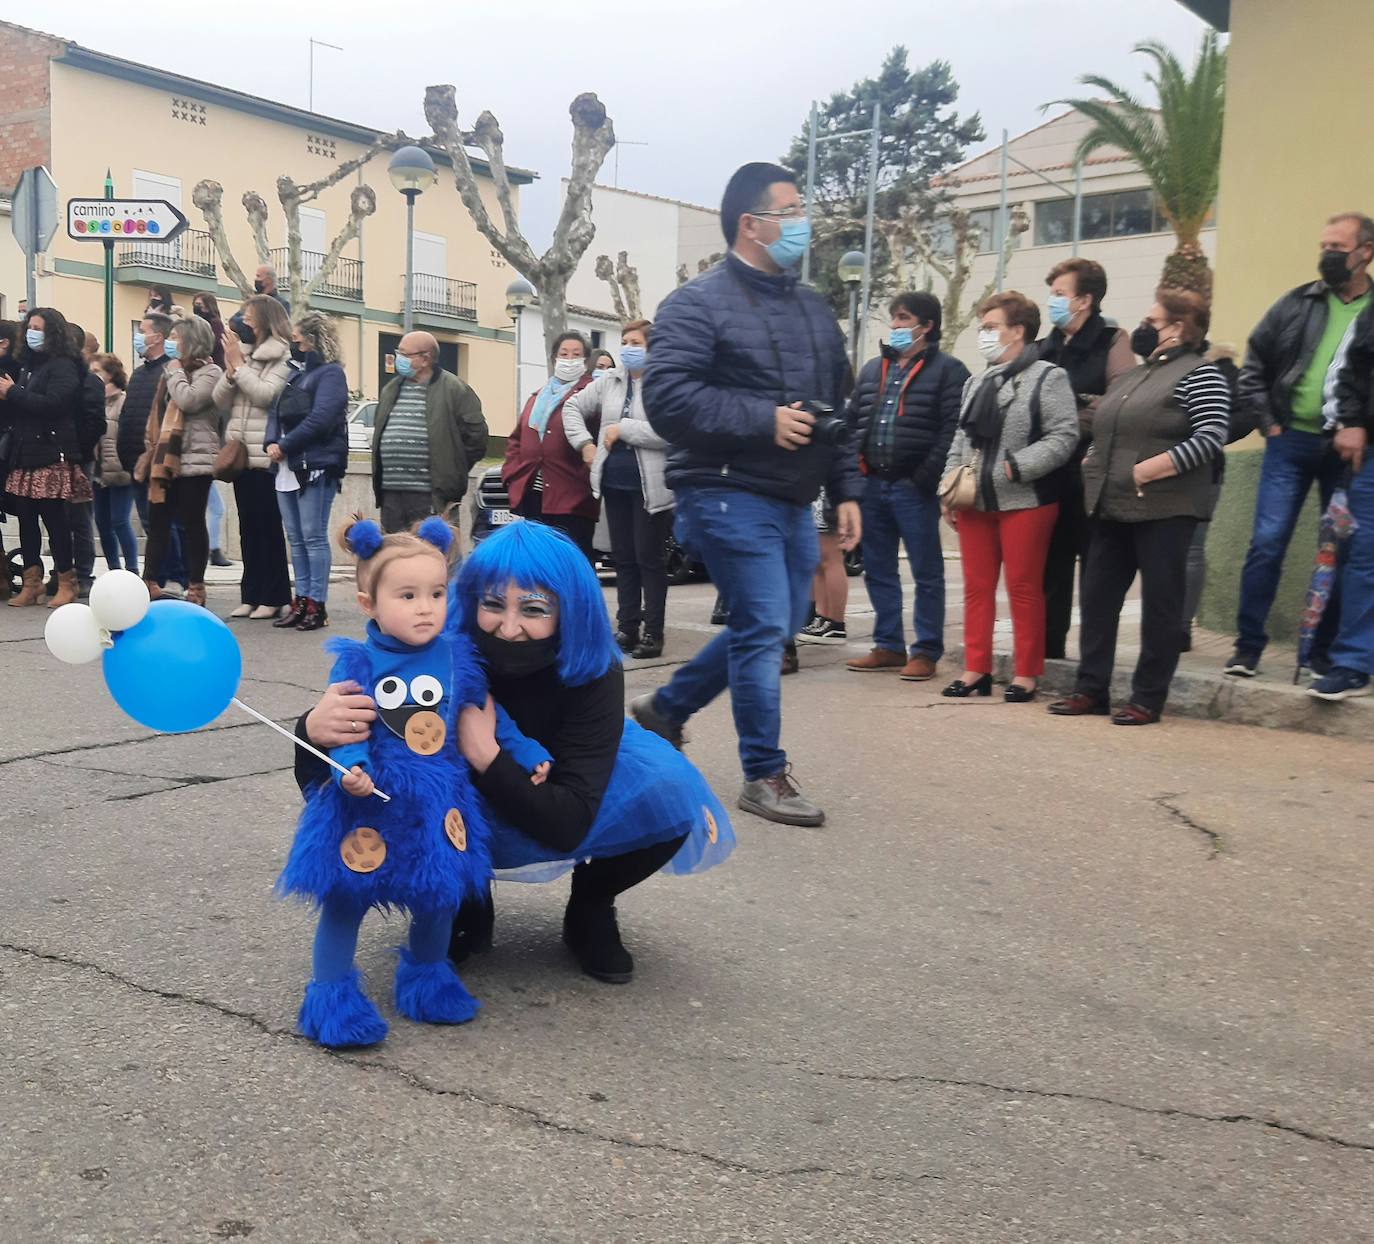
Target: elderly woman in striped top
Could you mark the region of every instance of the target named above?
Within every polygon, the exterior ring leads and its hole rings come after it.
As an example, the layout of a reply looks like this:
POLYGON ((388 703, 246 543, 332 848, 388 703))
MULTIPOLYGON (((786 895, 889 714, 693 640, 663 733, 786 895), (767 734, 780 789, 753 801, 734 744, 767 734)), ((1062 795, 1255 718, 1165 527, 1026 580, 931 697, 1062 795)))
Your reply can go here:
POLYGON ((1232 392, 1223 372, 1204 356, 1210 307, 1197 293, 1161 288, 1147 316, 1132 336, 1132 348, 1146 362, 1115 380, 1104 396, 1093 418, 1092 443, 1083 463, 1085 506, 1093 524, 1081 591, 1080 661, 1074 693, 1048 706, 1053 715, 1107 714, 1120 611, 1137 572, 1142 586, 1140 654, 1133 676, 1131 698, 1111 715, 1114 725, 1145 725, 1159 720, 1177 664, 1181 641, 1188 550, 1198 523, 1209 519, 1216 499, 1213 464, 1227 442, 1232 392))

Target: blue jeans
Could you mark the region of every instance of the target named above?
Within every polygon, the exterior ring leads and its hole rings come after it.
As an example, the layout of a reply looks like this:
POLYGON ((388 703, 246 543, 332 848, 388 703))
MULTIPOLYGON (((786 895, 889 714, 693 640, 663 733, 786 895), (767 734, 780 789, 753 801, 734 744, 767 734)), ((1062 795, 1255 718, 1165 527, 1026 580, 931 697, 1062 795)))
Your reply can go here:
MULTIPOLYGON (((178 583, 184 588, 188 586, 189 580, 185 567, 182 545, 182 533, 180 523, 173 521, 170 527, 167 550, 160 567, 144 564, 144 579, 155 579, 161 587, 170 581, 178 583)), ((146 536, 148 532, 148 497, 146 484, 133 484, 135 505, 146 536)))
MULTIPOLYGON (((1242 571, 1236 629, 1236 649, 1259 656, 1269 639, 1264 627, 1276 594, 1287 550, 1303 505, 1314 481, 1318 485, 1320 504, 1324 510, 1343 475, 1345 465, 1320 435, 1288 429, 1266 441, 1258 490, 1252 537, 1242 571)), ((1337 629, 1341 606, 1341 574, 1339 568, 1329 603, 1315 638, 1314 653, 1325 654, 1337 629)))
POLYGON ((212 482, 208 496, 206 521, 209 545, 212 550, 222 549, 222 532, 225 513, 225 505, 216 485, 212 482))
POLYGON ((939 499, 924 494, 908 481, 891 481, 869 478, 862 501, 862 541, 865 583, 875 614, 872 639, 876 647, 906 655, 903 624, 903 591, 898 568, 900 550, 904 544, 915 583, 913 618, 915 641, 909 652, 938 662, 944 651, 945 586, 944 565, 939 532, 939 499))
POLYGON ((810 508, 731 488, 678 489, 675 531, 678 541, 702 558, 728 610, 729 624, 657 693, 656 707, 670 719, 682 723, 729 687, 745 780, 753 781, 782 771, 787 755, 779 746, 781 723, 781 662, 784 643, 804 625, 809 608, 812 576, 819 562, 819 543, 810 508))
POLYGON ((323 604, 326 600, 332 559, 329 541, 328 522, 333 502, 339 490, 335 480, 322 478, 292 492, 276 492, 277 500, 289 548, 297 595, 323 604))
POLYGON ((97 483, 94 487, 94 516, 104 556, 110 569, 126 569, 138 574, 138 549, 132 521, 134 485, 120 485, 107 487, 97 483))
POLYGON ((1346 546, 1346 561, 1341 573, 1342 597, 1339 633, 1330 651, 1330 664, 1374 676, 1374 456, 1366 456, 1362 469, 1351 481, 1348 491, 1349 505, 1358 526, 1346 546))

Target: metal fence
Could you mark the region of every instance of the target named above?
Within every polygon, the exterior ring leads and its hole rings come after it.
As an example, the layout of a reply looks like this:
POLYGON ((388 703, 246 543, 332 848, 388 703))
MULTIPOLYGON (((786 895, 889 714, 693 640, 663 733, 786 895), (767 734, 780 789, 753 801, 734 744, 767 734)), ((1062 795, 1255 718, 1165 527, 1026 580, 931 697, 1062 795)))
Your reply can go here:
POLYGON ((170 242, 139 241, 118 247, 116 262, 119 268, 137 267, 177 274, 188 274, 214 279, 216 275, 216 254, 211 235, 204 231, 188 229, 170 242))
MULTIPOLYGON (((363 301, 363 260, 340 257, 328 278, 316 286, 314 291, 316 295, 352 301, 363 301)), ((326 257, 323 253, 311 251, 301 251, 301 282, 306 285, 318 274, 326 257)), ((278 248, 270 252, 273 264, 279 275, 280 284, 284 287, 288 284, 288 252, 286 248, 278 248)))
POLYGON ((477 319, 477 286, 473 283, 425 274, 415 273, 414 278, 413 305, 415 312, 441 315, 473 321, 477 319))

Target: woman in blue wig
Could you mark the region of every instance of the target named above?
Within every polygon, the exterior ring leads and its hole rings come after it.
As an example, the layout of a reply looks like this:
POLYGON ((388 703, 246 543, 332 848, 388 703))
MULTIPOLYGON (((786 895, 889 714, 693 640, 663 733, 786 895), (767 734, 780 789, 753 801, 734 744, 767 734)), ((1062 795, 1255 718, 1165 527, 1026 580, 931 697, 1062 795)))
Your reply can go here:
MULTIPOLYGON (((455 586, 451 622, 472 639, 487 668, 492 703, 460 712, 456 742, 490 811, 492 865, 499 879, 544 881, 572 869, 572 886, 562 936, 584 971, 603 982, 623 983, 632 977, 633 960, 619 938, 615 898, 657 871, 691 874, 721 862, 734 846, 728 814, 694 766, 668 744, 625 718, 623 671, 599 584, 587 560, 567 537, 539 523, 520 521, 488 537, 463 564, 455 586), (497 740, 495 705, 505 711, 521 734, 543 746, 553 758, 545 780, 538 785, 497 740)), ((318 746, 335 747, 367 736, 376 705, 357 685, 336 684, 298 726, 299 734, 318 746)), ((457 961, 490 943, 490 900, 467 905, 455 921, 451 954, 457 961)), ((320 762, 298 749, 297 778, 303 787, 328 779, 320 762)))

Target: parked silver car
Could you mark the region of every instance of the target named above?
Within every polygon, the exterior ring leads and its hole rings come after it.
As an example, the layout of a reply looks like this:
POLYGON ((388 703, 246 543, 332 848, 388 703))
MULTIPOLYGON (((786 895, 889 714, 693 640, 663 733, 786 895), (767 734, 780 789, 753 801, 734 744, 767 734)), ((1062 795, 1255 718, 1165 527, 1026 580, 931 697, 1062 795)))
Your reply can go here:
POLYGON ((347 424, 349 450, 354 451, 370 451, 378 403, 374 400, 364 400, 353 403, 346 416, 347 424))

